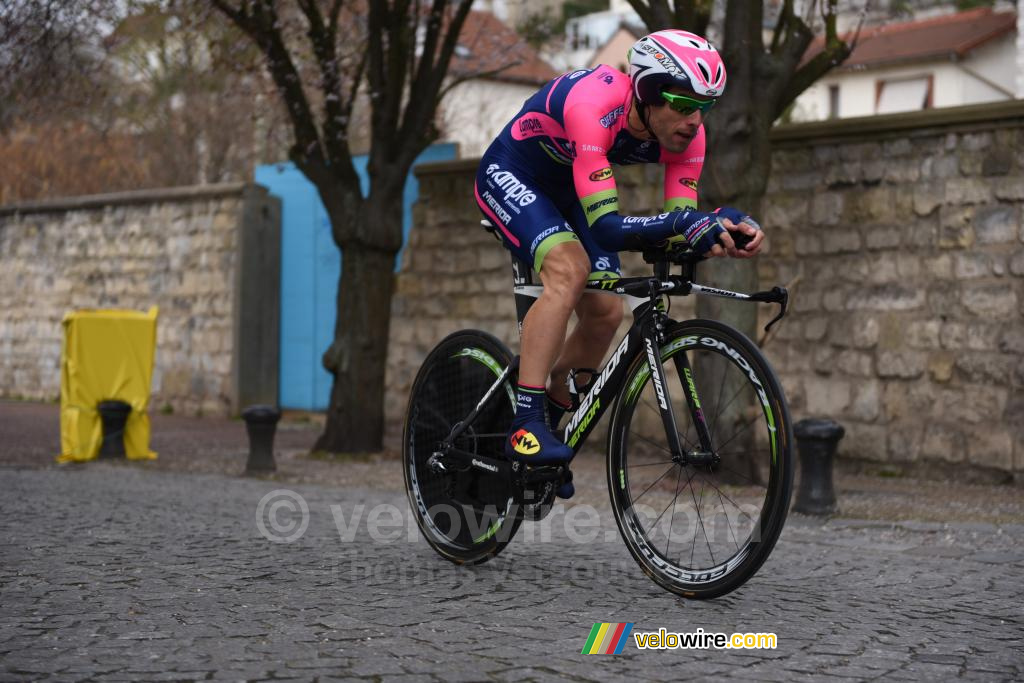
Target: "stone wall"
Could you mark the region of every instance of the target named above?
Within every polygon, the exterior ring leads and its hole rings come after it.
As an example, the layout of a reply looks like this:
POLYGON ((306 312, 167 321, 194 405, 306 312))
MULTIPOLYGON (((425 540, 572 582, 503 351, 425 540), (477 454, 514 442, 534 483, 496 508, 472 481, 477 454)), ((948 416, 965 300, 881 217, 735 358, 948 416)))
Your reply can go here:
POLYGON ((278 250, 264 247, 280 243, 280 204, 259 186, 234 184, 206 187, 136 192, 0 206, 0 396, 48 400, 59 397, 62 318, 67 312, 81 308, 146 309, 152 305, 160 306, 151 406, 191 414, 228 414, 253 401, 277 403, 277 306, 279 287, 278 250))
MULTIPOLYGON (((759 264, 762 285, 783 284, 792 288, 792 311, 764 347, 783 380, 796 419, 818 414, 835 418, 848 428, 840 449, 842 457, 928 467, 952 462, 1020 478, 1024 470, 1024 227, 1024 103, 1015 103, 781 127, 776 131, 773 175, 762 218, 771 241, 759 264)), ((419 167, 420 199, 394 302, 388 377, 388 442, 397 447, 406 398, 417 367, 430 348, 447 333, 463 327, 485 328, 517 349, 509 260, 500 244, 476 226, 479 216, 471 197, 475 162, 464 161, 419 167)), ((624 205, 636 213, 656 211, 661 184, 655 167, 617 169, 624 205)), ((673 312, 685 316, 690 308, 676 305, 673 312)), ((713 266, 700 279, 713 282, 713 266)))

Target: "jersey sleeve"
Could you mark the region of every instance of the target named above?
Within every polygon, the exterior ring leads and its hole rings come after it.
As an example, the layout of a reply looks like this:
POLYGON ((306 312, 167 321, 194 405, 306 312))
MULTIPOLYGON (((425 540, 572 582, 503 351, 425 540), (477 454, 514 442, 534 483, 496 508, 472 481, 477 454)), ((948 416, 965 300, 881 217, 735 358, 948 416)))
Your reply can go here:
POLYGON ((697 205, 697 183, 701 173, 705 155, 706 143, 704 127, 701 126, 690 145, 682 153, 673 153, 663 152, 660 160, 665 166, 664 189, 664 211, 670 211, 681 209, 695 209, 697 205))
MULTIPOLYGON (((601 113, 598 107, 585 101, 567 108, 565 115, 565 130, 574 148, 575 156, 572 167, 574 187, 589 225, 593 225, 597 219, 606 214, 618 211, 618 199, 615 179, 607 155, 612 139, 611 132, 600 124, 601 113)), ((581 83, 579 87, 587 84, 581 83)))
POLYGON ((696 182, 703 160, 703 127, 684 153, 661 161, 666 164, 666 211, 658 216, 644 217, 623 216, 619 214, 619 203, 614 175, 607 155, 614 138, 610 125, 603 124, 624 115, 624 111, 602 96, 602 80, 588 77, 576 85, 567 100, 564 112, 564 127, 575 154, 573 165, 573 183, 592 235, 602 248, 611 251, 642 248, 691 231, 693 227, 710 224, 711 216, 696 211, 696 182), (690 152, 700 147, 699 164, 687 161, 690 152), (693 187, 686 184, 680 180, 693 180, 693 187), (672 183, 671 198, 669 190, 670 174, 672 183))

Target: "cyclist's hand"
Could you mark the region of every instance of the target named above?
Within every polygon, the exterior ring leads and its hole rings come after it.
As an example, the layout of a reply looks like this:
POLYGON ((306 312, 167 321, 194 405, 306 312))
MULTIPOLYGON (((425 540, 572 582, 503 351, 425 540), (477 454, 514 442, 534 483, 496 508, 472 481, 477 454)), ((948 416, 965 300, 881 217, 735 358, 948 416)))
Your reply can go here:
POLYGON ((718 238, 723 246, 718 248, 719 253, 713 254, 717 256, 726 255, 735 258, 750 258, 756 255, 762 247, 764 242, 764 233, 754 219, 733 208, 727 207, 721 207, 714 212, 718 217, 718 222, 727 231, 718 238), (736 236, 730 233, 738 233, 736 236))

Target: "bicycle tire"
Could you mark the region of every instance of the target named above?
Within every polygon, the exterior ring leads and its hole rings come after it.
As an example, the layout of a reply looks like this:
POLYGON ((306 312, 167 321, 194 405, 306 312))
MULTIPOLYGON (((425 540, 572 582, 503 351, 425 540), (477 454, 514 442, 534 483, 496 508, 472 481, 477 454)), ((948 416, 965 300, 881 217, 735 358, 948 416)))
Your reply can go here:
POLYGON ((618 529, 635 561, 659 586, 687 598, 706 599, 718 597, 739 588, 758 571, 773 549, 787 517, 793 482, 792 425, 782 388, 763 354, 746 336, 719 322, 697 319, 671 325, 661 350, 683 449, 698 449, 700 441, 685 396, 690 380, 711 433, 713 450, 722 459, 717 464, 681 465, 672 461, 645 355, 640 353, 631 365, 613 412, 608 449, 608 484, 618 529), (685 492, 683 510, 692 538, 684 536, 672 553, 681 490, 685 492), (684 354, 690 364, 691 378, 678 370, 677 354, 684 354), (747 469, 740 467, 742 453, 748 453, 753 464, 747 469), (665 534, 663 517, 672 508, 665 534), (661 512, 648 527, 649 517, 661 512), (749 406, 741 412, 733 406, 749 406))
MULTIPOLYGON (((516 512, 512 483, 478 471, 434 473, 426 462, 455 424, 470 413, 504 369, 512 363, 512 354, 504 344, 492 335, 476 330, 464 330, 449 335, 434 348, 423 362, 414 381, 406 413, 403 436, 403 464, 407 495, 421 533, 433 549, 447 559, 458 564, 477 564, 496 556, 513 537, 522 520, 516 512)), ((462 450, 492 457, 503 457, 503 441, 514 416, 514 377, 510 377, 501 393, 493 398, 454 445, 462 450)))

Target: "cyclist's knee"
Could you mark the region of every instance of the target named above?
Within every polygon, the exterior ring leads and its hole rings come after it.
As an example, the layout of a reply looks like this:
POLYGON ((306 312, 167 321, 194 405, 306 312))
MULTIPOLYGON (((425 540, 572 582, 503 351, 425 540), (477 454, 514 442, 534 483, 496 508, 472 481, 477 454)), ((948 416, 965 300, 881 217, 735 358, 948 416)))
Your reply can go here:
POLYGON ((610 338, 618 328, 624 316, 623 307, 620 298, 597 294, 590 294, 582 297, 576 311, 582 324, 590 333, 610 338))
POLYGON ((577 301, 584 290, 590 271, 590 262, 585 250, 578 242, 565 242, 554 247, 545 255, 540 274, 546 293, 552 294, 561 299, 573 302, 577 301))

